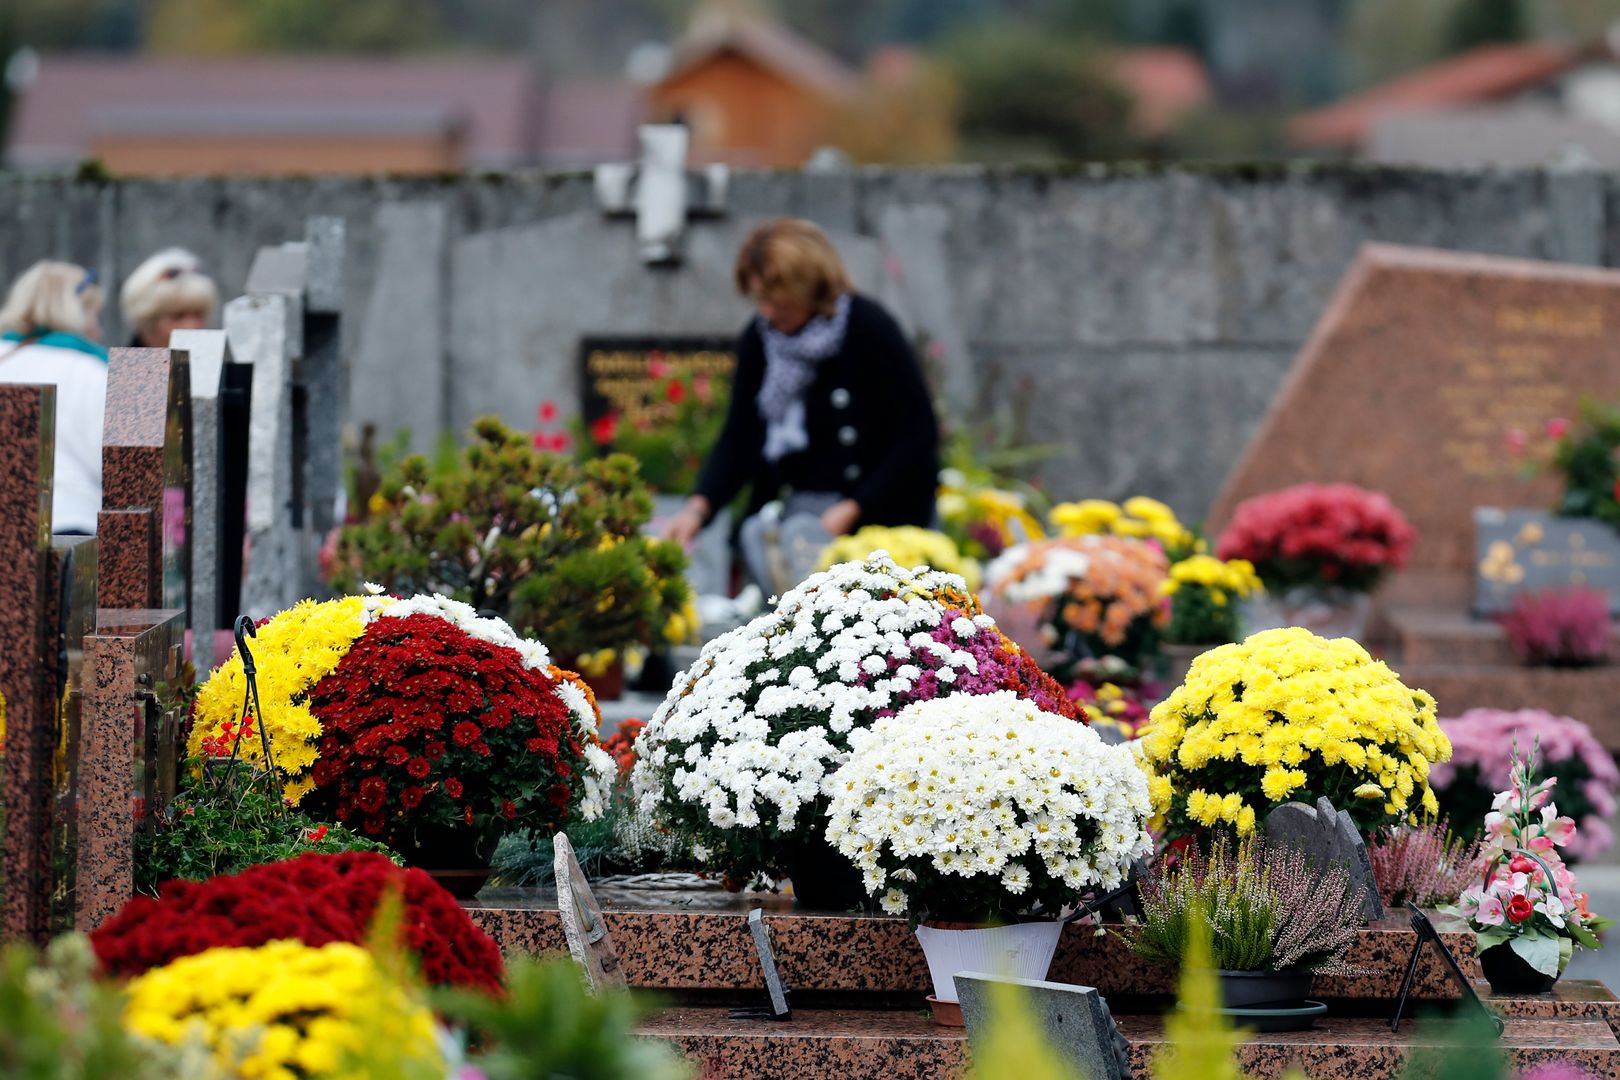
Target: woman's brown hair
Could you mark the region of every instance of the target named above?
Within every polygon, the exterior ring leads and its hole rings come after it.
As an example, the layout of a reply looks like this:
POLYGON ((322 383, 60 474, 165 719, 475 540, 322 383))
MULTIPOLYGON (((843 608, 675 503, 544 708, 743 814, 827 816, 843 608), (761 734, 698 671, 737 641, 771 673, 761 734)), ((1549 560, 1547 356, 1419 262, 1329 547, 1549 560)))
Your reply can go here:
POLYGON ((853 290, 847 272, 836 250, 824 232, 806 219, 779 218, 758 226, 747 237, 739 250, 734 272, 736 288, 746 296, 756 291, 766 296, 788 298, 807 304, 818 314, 831 314, 840 296, 853 290))

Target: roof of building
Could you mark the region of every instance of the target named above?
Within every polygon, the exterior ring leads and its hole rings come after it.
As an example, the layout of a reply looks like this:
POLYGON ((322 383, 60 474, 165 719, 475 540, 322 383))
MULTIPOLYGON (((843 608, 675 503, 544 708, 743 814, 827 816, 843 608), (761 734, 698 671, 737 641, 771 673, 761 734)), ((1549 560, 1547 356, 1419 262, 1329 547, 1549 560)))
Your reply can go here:
POLYGON ((1557 42, 1529 42, 1482 46, 1409 73, 1319 109, 1297 116, 1289 125, 1289 137, 1299 145, 1355 150, 1364 144, 1378 120, 1397 112, 1479 104, 1501 100, 1546 82, 1606 51, 1603 46, 1589 47, 1557 42))
POLYGON ((1121 49, 1112 53, 1110 59, 1114 76, 1133 98, 1132 125, 1140 136, 1153 137, 1168 133, 1185 115, 1209 103, 1213 95, 1211 83, 1202 61, 1189 50, 1172 47, 1139 47, 1121 49))
POLYGON ((97 134, 133 131, 206 137, 227 129, 234 134, 384 134, 453 130, 463 138, 469 167, 494 167, 537 162, 579 162, 625 157, 633 152, 634 128, 642 110, 639 90, 620 82, 565 84, 543 90, 526 61, 486 57, 477 59, 256 57, 223 59, 155 58, 114 54, 70 54, 42 57, 36 76, 17 101, 6 160, 20 168, 67 168, 86 156, 97 134))
POLYGON ((725 51, 738 53, 824 96, 834 99, 852 97, 859 89, 859 76, 839 59, 798 34, 780 22, 745 5, 717 4, 699 8, 683 38, 676 44, 671 64, 661 83, 677 78, 725 51))

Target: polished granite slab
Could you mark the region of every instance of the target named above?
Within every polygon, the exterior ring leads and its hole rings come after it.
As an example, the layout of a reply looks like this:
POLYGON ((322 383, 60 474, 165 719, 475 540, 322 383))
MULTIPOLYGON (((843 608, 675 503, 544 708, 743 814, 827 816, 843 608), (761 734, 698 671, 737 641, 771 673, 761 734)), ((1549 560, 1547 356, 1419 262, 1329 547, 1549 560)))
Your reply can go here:
MULTIPOLYGON (((670 1042, 698 1066, 702 1080, 773 1080, 786 1076, 837 1077, 841 1080, 949 1080, 963 1075, 969 1056, 963 1031, 934 1026, 923 1011, 796 1010, 789 1022, 729 1020, 725 1009, 683 1008, 662 1012, 641 1026, 643 1034, 670 1042)), ((1418 1020, 1392 1035, 1385 1019, 1327 1016, 1306 1032, 1251 1035, 1238 1051, 1239 1064, 1250 1077, 1273 1080, 1295 1066, 1313 1080, 1378 1080, 1401 1076, 1414 1049, 1454 1046, 1458 1027, 1449 1020, 1418 1020)), ((1515 1070, 1560 1060, 1577 1064, 1597 1077, 1620 1078, 1620 1043, 1601 1019, 1510 1019, 1501 1045, 1515 1070)), ((1131 1044, 1132 1068, 1144 1076, 1153 1057, 1166 1046, 1162 1017, 1121 1015, 1116 1021, 1131 1044)))
MULTIPOLYGON (((924 995, 931 985, 922 951, 904 919, 870 914, 837 914, 797 911, 790 896, 767 893, 730 894, 718 891, 652 891, 599 888, 595 891, 631 986, 674 992, 744 990, 760 987, 759 968, 745 920, 749 909, 763 906, 780 970, 790 986, 801 990, 924 995)), ((1064 934, 1048 978, 1094 987, 1113 995, 1168 995, 1174 990, 1174 971, 1139 960, 1117 935, 1071 924, 1064 934)), ((487 890, 467 906, 473 919, 507 951, 534 953, 562 952, 566 948, 553 892, 538 890, 487 890)), ((1394 996, 1416 937, 1404 917, 1378 921, 1363 931, 1349 958, 1362 974, 1318 979, 1314 993, 1321 998, 1385 998, 1394 996)), ((1426 948, 1414 992, 1417 998, 1440 999, 1459 996, 1432 950, 1426 948)), ((1438 915, 1436 924, 1468 974, 1478 977, 1469 934, 1438 915)))

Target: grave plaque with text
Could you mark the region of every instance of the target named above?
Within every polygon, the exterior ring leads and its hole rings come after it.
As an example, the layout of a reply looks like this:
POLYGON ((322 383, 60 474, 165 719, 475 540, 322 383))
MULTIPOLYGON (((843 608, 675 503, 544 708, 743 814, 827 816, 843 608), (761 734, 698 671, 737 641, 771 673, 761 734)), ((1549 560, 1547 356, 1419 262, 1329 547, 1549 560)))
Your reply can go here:
POLYGON ((1558 484, 1551 474, 1528 478, 1508 443, 1512 432, 1538 433, 1552 417, 1574 417, 1582 393, 1604 400, 1620 399, 1620 271, 1374 244, 1363 247, 1210 513, 1209 526, 1217 534, 1239 500, 1296 483, 1342 481, 1384 491, 1411 520, 1420 536, 1409 565, 1415 571, 1444 572, 1466 582, 1475 566, 1472 513, 1476 506, 1549 506, 1558 484))
POLYGON ((1488 615, 1510 610, 1518 593, 1552 588, 1585 587, 1608 592, 1611 613, 1620 613, 1620 536, 1610 526, 1592 519, 1557 517, 1541 511, 1476 508, 1476 614, 1488 615))
POLYGON ((669 399, 668 387, 671 380, 712 380, 728 388, 736 363, 734 337, 674 337, 661 338, 591 337, 582 340, 580 352, 583 415, 588 424, 611 415, 628 424, 657 426, 671 417, 677 404, 669 399))

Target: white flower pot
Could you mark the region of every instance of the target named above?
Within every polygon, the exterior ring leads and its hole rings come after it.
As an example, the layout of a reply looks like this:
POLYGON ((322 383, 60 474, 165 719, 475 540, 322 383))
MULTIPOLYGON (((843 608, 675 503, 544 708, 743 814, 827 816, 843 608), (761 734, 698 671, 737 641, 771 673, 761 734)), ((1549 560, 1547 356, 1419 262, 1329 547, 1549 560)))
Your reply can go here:
POLYGON ((919 924, 916 934, 927 958, 936 999, 948 1002, 958 1001, 954 978, 958 972, 970 971, 998 976, 1037 980, 1045 980, 1062 933, 1063 924, 1057 920, 968 929, 955 929, 919 924))

